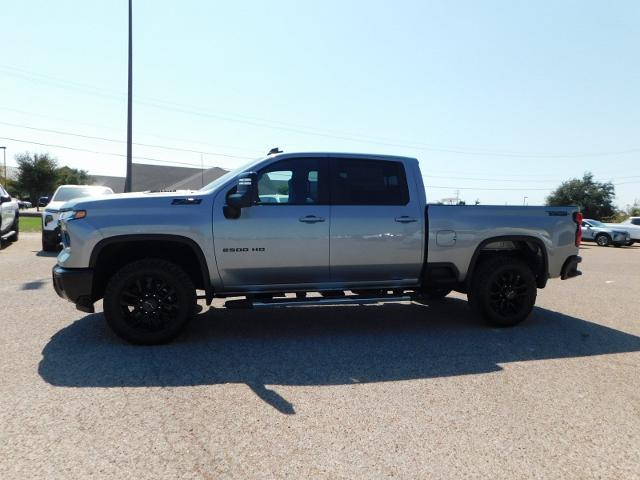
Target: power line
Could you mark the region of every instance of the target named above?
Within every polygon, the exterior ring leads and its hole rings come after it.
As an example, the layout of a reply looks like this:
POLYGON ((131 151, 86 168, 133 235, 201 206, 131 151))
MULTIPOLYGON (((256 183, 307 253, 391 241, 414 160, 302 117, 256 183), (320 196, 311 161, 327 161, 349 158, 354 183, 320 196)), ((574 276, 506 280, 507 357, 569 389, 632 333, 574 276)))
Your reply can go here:
MULTIPOLYGON (((126 143, 124 141, 110 138, 95 136, 80 134, 57 130, 32 127, 23 125, 0 121, 0 124, 20 128, 64 135, 110 142, 115 143, 126 143)), ((218 152, 212 152, 201 150, 196 150, 186 149, 161 145, 140 143, 134 142, 133 145, 139 146, 156 148, 168 150, 192 153, 226 157, 240 159, 251 159, 255 157, 242 156, 226 154, 218 152)))
MULTIPOLYGON (((626 155, 640 152, 640 148, 633 148, 625 150, 614 151, 570 153, 569 154, 513 152, 455 146, 441 146, 416 142, 411 142, 360 135, 327 133, 332 131, 313 127, 303 126, 245 116, 216 113, 159 99, 147 99, 141 98, 135 103, 161 109, 170 110, 182 113, 265 128, 287 131, 300 134, 324 137, 356 142, 428 151, 476 156, 486 156, 516 158, 575 158, 626 155)), ((100 90, 104 89, 20 69, 13 67, 0 65, 0 72, 6 74, 20 76, 29 80, 52 83, 45 79, 52 79, 59 84, 72 86, 74 90, 83 89, 88 90, 93 94, 120 99, 123 94, 99 94, 100 90)))
MULTIPOLYGON (((205 145, 209 147, 220 148, 225 148, 237 150, 242 150, 253 153, 257 156, 261 154, 256 150, 233 145, 226 145, 214 144, 209 142, 205 142, 201 140, 187 139, 164 135, 160 135, 143 131, 139 131, 140 135, 186 143, 191 144, 205 145)), ((114 131, 119 131, 121 128, 92 123, 82 122, 61 117, 36 113, 4 106, 0 106, 0 110, 4 110, 17 113, 22 115, 26 115, 44 118, 71 123, 78 125, 87 126, 93 128, 99 128, 114 131)), ((200 154, 200 149, 196 151, 200 154)))
MULTIPOLYGON (((70 136, 81 138, 98 140, 103 141, 122 144, 124 141, 111 138, 81 134, 58 130, 41 128, 7 122, 0 121, 0 124, 25 129, 70 136)), ((562 180, 550 179, 541 180, 535 179, 523 179, 489 178, 467 177, 460 177, 453 175, 439 175, 429 174, 427 178, 442 178, 460 180, 481 181, 504 182, 535 183, 547 183, 551 181, 560 181, 562 180)), ((134 142, 134 145, 146 147, 163 149, 171 151, 175 151, 209 155, 248 160, 255 157, 233 155, 202 150, 196 150, 153 144, 140 143, 134 142)), ((613 178, 610 180, 634 178, 640 178, 640 175, 627 176, 623 177, 613 178)))
MULTIPOLYGON (((4 140, 49 147, 54 148, 58 148, 88 153, 126 158, 126 155, 116 153, 99 151, 56 144, 52 144, 21 139, 6 137, 0 137, 0 139, 4 140)), ((166 163, 183 165, 197 167, 201 167, 201 165, 196 163, 190 163, 170 160, 166 160, 149 157, 139 156, 134 156, 135 159, 144 160, 162 163, 166 163)), ((217 165, 206 165, 207 168, 220 167, 217 165)))
MULTIPOLYGON (((542 188, 534 188, 524 187, 514 188, 474 187, 445 186, 437 185, 424 185, 428 188, 437 189, 462 190, 495 191, 520 191, 524 190, 531 191, 550 191, 556 187, 542 188)), ((0 139, 5 140, 56 148, 66 149, 74 151, 86 152, 95 154, 108 155, 120 157, 125 157, 125 155, 115 153, 98 151, 62 145, 45 143, 7 137, 0 137, 0 139)), ((132 158, 162 163, 166 163, 184 165, 195 167, 201 167, 201 165, 192 163, 164 160, 155 158, 139 156, 135 156, 132 158)), ((640 180, 627 182, 613 183, 616 185, 640 183, 640 180)), ((217 167, 214 165, 207 165, 208 168, 217 167)))

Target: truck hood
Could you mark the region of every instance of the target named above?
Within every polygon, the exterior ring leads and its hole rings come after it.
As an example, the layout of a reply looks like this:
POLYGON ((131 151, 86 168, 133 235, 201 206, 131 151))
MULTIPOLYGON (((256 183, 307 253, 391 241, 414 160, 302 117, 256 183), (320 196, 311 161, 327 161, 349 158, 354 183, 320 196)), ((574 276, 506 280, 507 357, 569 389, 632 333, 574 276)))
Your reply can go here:
POLYGON ((181 190, 179 191, 153 191, 113 194, 80 198, 69 201, 59 206, 59 210, 114 208, 141 207, 154 205, 172 203, 175 199, 202 198, 201 192, 190 190, 181 190))
POLYGON ((55 213, 59 212, 62 207, 65 203, 66 202, 51 201, 53 202, 49 202, 44 208, 44 211, 50 213, 55 213))

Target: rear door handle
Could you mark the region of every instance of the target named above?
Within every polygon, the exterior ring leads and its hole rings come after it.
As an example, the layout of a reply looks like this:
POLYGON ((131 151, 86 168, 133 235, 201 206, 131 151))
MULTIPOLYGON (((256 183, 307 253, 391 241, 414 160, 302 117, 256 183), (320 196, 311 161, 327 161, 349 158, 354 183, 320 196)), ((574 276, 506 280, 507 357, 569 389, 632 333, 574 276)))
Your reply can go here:
POLYGON ((405 216, 396 217, 395 220, 396 222, 401 223, 412 223, 417 221, 417 219, 413 217, 410 217, 405 215, 405 216))
POLYGON ((322 217, 320 217, 313 215, 309 215, 299 218, 299 221, 305 223, 314 223, 323 222, 326 220, 322 217))

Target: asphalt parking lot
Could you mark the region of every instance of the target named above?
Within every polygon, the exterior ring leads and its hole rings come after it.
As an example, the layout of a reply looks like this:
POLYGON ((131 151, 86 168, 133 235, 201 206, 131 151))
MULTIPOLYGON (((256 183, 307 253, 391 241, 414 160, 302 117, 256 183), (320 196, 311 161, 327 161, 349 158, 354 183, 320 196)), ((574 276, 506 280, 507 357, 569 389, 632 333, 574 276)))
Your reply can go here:
POLYGON ((56 296, 49 280, 55 256, 40 253, 38 234, 23 234, 19 242, 0 250, 0 478, 376 478, 640 478, 640 247, 616 249, 586 245, 581 251, 583 277, 567 281, 553 280, 539 294, 536 310, 524 324, 512 329, 488 328, 470 314, 463 296, 455 294, 438 303, 355 307, 325 307, 262 311, 213 309, 197 315, 186 334, 173 344, 157 347, 136 347, 123 343, 108 330, 100 313, 86 315, 56 296))

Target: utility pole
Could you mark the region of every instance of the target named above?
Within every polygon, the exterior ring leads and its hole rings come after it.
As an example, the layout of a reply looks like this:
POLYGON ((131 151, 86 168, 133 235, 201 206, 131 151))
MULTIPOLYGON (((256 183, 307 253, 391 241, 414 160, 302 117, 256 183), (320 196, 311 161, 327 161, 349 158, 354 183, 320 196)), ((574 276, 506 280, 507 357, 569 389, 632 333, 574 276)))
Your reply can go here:
POLYGON ((7 180, 7 176, 6 157, 6 146, 0 146, 0 147, 3 151, 3 155, 4 173, 4 186, 6 190, 7 180))
POLYGON ((127 126, 127 156, 126 175, 124 191, 127 192, 132 192, 132 0, 129 0, 128 5, 128 103, 127 126))
POLYGON ((526 206, 526 200, 529 198, 526 196, 524 196, 523 201, 523 206, 526 206))

